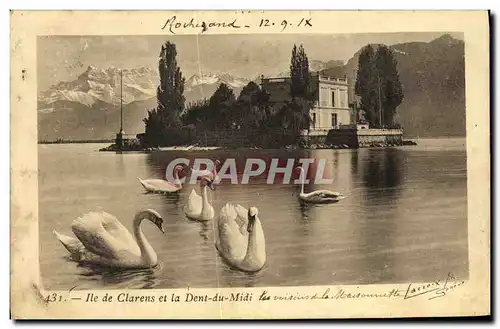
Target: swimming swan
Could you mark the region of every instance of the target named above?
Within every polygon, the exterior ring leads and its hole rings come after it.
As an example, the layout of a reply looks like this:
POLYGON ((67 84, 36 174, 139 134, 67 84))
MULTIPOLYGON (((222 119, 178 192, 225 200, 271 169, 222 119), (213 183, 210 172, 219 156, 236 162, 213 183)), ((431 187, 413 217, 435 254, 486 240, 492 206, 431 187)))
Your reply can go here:
POLYGON ((215 228, 216 233, 215 240, 216 248, 221 255, 229 264, 238 269, 247 272, 255 272, 261 270, 265 264, 266 260, 265 239, 263 229, 258 214, 258 209, 252 206, 247 210, 241 205, 227 203, 221 210, 219 218, 215 228))
POLYGON ((90 212, 74 220, 71 227, 76 238, 63 235, 54 230, 53 233, 56 237, 70 253, 71 257, 74 261, 94 264, 108 267, 129 268, 151 268, 156 266, 158 262, 157 255, 152 247, 148 242, 141 229, 141 224, 144 219, 148 220, 159 228, 164 234, 163 219, 155 210, 147 209, 137 212, 133 221, 133 226, 134 238, 129 232, 120 222, 117 218, 112 215, 105 212, 90 212))
POLYGON ((210 171, 207 175, 201 177, 200 182, 201 196, 196 193, 195 189, 192 190, 187 203, 184 208, 184 212, 187 217, 193 220, 203 221, 207 221, 213 219, 215 214, 213 207, 208 200, 207 191, 207 185, 211 190, 215 190, 215 185, 213 181, 213 175, 210 171))
POLYGON ((182 184, 180 183, 178 173, 183 170, 183 166, 177 165, 179 166, 174 167, 174 172, 175 184, 168 181, 164 179, 145 179, 137 178, 141 184, 148 192, 159 193, 174 193, 180 191, 182 188, 182 184))
POLYGON ((298 198, 306 202, 315 203, 331 203, 338 202, 346 197, 341 193, 328 190, 318 190, 307 193, 304 192, 305 176, 304 170, 300 165, 295 169, 300 169, 301 173, 301 191, 298 198))

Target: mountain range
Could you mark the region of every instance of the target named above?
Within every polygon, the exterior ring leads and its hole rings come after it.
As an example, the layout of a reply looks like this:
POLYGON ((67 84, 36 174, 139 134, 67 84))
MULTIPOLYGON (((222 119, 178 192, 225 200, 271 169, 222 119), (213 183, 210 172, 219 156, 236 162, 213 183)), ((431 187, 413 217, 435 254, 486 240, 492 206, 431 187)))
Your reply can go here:
MULTIPOLYGON (((147 111, 157 106, 156 94, 159 78, 157 71, 149 68, 124 69, 121 74, 119 69, 112 67, 104 69, 90 65, 76 80, 69 82, 61 82, 53 86, 48 90, 40 92, 38 96, 38 130, 39 140, 50 141, 58 139, 73 140, 111 139, 119 129, 120 121, 120 100, 122 94, 124 132, 132 134, 143 132, 144 128, 143 118, 147 116, 147 111)), ((192 75, 185 81, 185 94, 187 104, 203 98, 209 98, 221 83, 229 85, 237 95, 250 80, 242 78, 237 78, 227 74, 208 74, 192 75)))
MULTIPOLYGON (((125 133, 138 133, 144 130, 143 120, 148 110, 156 106, 156 91, 159 79, 157 70, 143 67, 123 70, 121 80, 119 68, 98 68, 91 65, 73 81, 59 83, 44 91, 40 91, 38 97, 38 128, 39 140, 54 140, 59 138, 67 140, 100 139, 112 138, 119 128, 120 108, 120 101, 122 97, 124 129, 125 133)), ((392 45, 390 46, 398 62, 398 69, 404 92, 404 100, 397 110, 397 120, 404 126, 406 136, 465 136, 465 95, 464 42, 445 35, 430 42, 414 42, 392 45)), ((221 82, 230 85, 236 96, 249 81, 258 81, 259 77, 237 77, 227 74, 200 73, 187 78, 185 85, 185 95, 187 103, 210 97, 221 82)), ((310 70, 333 76, 347 76, 349 80, 350 100, 354 95, 354 83, 360 50, 346 62, 334 60, 326 61, 310 60, 310 70)), ((286 76, 289 72, 284 72, 279 76, 286 76)))
MULTIPOLYGON (((389 46, 397 60, 399 76, 403 89, 404 99, 398 108, 395 119, 403 126, 405 135, 411 137, 426 137, 465 136, 465 71, 464 42, 446 34, 429 42, 413 42, 393 45, 389 46)), ((358 61, 361 49, 344 65, 331 68, 322 71, 324 75, 341 76, 347 76, 349 83, 349 100, 354 98, 354 85, 357 72, 358 61)), ((374 49, 379 45, 374 44, 374 49)))

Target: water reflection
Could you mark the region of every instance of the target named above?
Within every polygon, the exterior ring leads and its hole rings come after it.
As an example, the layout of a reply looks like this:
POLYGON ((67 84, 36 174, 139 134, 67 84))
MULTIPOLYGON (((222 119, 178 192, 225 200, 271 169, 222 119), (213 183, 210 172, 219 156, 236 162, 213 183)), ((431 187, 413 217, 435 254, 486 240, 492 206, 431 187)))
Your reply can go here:
POLYGON ((404 156, 400 149, 387 149, 374 149, 362 150, 360 154, 362 170, 361 174, 363 183, 367 188, 367 192, 363 194, 364 199, 360 206, 367 212, 378 207, 378 216, 370 216, 367 220, 360 223, 358 230, 360 238, 359 243, 365 252, 362 267, 368 269, 370 282, 374 283, 385 282, 393 277, 394 255, 391 251, 395 245, 397 221, 400 220, 395 207, 401 195, 404 173, 404 156))
MULTIPOLYGON (((398 187, 402 182, 402 178, 404 174, 404 156, 403 151, 394 148, 388 148, 386 149, 368 149, 359 151, 362 157, 363 172, 362 173, 363 182, 367 188, 385 189, 387 188, 398 187)), ((393 191, 393 188, 388 190, 393 191)))
POLYGON ((203 238, 205 242, 206 243, 209 239, 208 233, 209 227, 209 226, 208 222, 198 222, 199 228, 200 226, 199 236, 203 238))
POLYGON ((357 176, 359 172, 358 170, 359 162, 359 152, 357 151, 349 153, 351 154, 350 161, 351 159, 351 170, 353 174, 353 175, 357 176))
POLYGON ((221 285, 225 286, 254 287, 259 285, 261 282, 261 278, 265 276, 268 266, 267 262, 264 266, 260 271, 248 273, 249 272, 243 272, 239 270, 234 268, 220 256, 217 257, 220 261, 220 268, 222 272, 220 276, 223 281, 221 285))
POLYGON ((117 154, 116 156, 116 160, 117 164, 116 166, 118 174, 122 175, 122 177, 126 177, 126 170, 125 166, 124 155, 122 154, 117 154))
POLYGON ((178 205, 181 199, 181 197, 180 193, 164 193, 163 195, 162 193, 163 200, 165 200, 167 204, 178 205))
POLYGON ((87 280, 92 281, 96 280, 100 281, 102 285, 106 286, 110 285, 116 287, 148 289, 154 288, 158 282, 157 273, 161 271, 161 263, 153 269, 144 269, 132 270, 100 267, 87 264, 81 264, 77 266, 80 270, 79 276, 87 281, 87 280))
POLYGON ((310 211, 313 206, 309 203, 303 201, 299 199, 299 205, 298 207, 300 211, 302 219, 304 220, 308 220, 310 211))

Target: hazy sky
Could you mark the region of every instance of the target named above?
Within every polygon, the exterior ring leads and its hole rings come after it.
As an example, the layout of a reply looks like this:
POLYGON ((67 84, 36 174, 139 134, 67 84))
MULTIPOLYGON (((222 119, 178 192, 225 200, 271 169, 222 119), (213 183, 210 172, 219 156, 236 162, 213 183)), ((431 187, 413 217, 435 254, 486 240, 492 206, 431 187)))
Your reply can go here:
MULTIPOLYGON (((56 36, 38 37, 38 89, 44 90, 61 81, 72 81, 90 65, 105 68, 112 66, 120 68, 148 67, 156 68, 162 43, 168 40, 176 44, 178 54, 177 59, 183 73, 188 77, 196 73, 228 73, 239 77, 254 78, 261 74, 271 76, 287 70, 293 45, 302 43, 310 60, 348 60, 362 47, 369 43, 381 43, 389 45, 420 40, 426 42, 445 34, 441 32, 434 33, 404 33, 329 35, 314 34, 306 35, 295 34, 263 35, 244 35, 134 36, 56 36)), ((460 33, 452 33, 455 38, 462 38, 460 33)))

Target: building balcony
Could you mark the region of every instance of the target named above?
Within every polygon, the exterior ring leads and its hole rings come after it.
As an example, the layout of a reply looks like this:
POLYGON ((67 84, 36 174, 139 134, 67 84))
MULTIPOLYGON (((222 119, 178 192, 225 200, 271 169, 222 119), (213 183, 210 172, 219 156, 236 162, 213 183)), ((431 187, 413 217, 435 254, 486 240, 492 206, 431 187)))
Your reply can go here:
POLYGON ((347 85, 347 78, 337 78, 333 77, 325 76, 320 75, 319 77, 319 81, 332 82, 338 84, 347 85))

